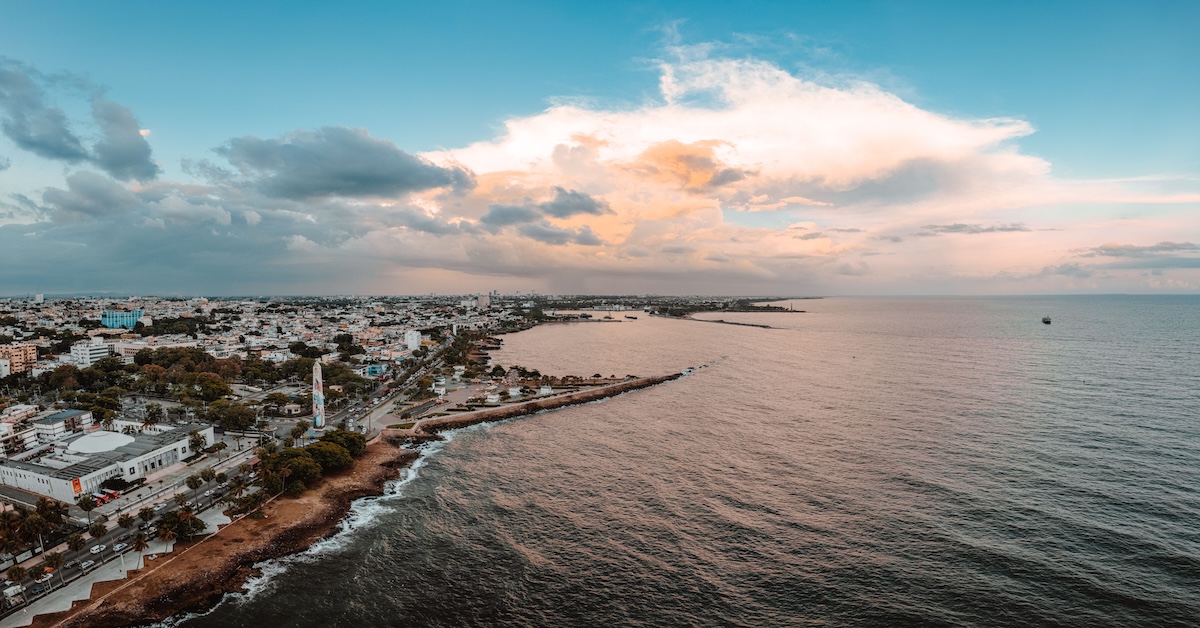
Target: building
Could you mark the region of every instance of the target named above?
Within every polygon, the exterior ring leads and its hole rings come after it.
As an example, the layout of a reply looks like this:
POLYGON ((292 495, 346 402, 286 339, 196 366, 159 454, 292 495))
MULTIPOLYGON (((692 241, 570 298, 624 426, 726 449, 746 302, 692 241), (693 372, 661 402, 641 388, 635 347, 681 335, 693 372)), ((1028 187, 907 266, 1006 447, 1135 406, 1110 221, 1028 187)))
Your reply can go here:
POLYGON ((101 324, 110 329, 118 328, 133 329, 138 321, 143 317, 144 310, 133 310, 128 312, 109 310, 104 310, 101 315, 101 324))
POLYGON ((38 446, 37 430, 28 424, 6 423, 0 423, 0 449, 5 457, 16 455, 38 446))
POLYGON ((26 372, 31 369, 33 365, 37 360, 37 349, 36 345, 26 343, 24 344, 0 345, 0 358, 9 361, 10 374, 17 374, 26 372))
POLYGON ((178 463, 194 454, 190 444, 191 432, 197 432, 205 438, 205 447, 213 443, 213 427, 193 424, 179 427, 161 433, 130 435, 94 429, 56 443, 51 452, 39 457, 36 462, 12 459, 0 459, 0 483, 69 503, 74 502, 79 495, 98 492, 101 483, 112 477, 132 481, 178 463))
POLYGON ((404 338, 405 344, 410 351, 414 351, 421 347, 422 339, 420 331, 414 330, 405 331, 404 338))
POLYGON ((43 417, 32 420, 33 425, 36 430, 38 440, 44 443, 55 441, 69 434, 91 426, 93 417, 91 411, 75 410, 65 410, 43 417))
POLYGON ((92 338, 88 341, 81 341, 74 344, 71 348, 71 361, 80 368, 86 368, 111 355, 111 346, 105 343, 102 337, 97 336, 92 338))
POLYGON ((7 377, 11 375, 11 364, 9 360, 5 359, 0 359, 0 379, 7 377))

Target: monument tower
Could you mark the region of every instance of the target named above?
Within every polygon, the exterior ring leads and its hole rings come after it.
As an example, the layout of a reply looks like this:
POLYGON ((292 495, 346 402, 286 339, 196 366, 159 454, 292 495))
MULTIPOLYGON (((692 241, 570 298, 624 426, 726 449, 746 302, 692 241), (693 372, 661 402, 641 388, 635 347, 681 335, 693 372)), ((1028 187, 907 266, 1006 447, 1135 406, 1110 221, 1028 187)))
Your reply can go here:
POLYGON ((312 428, 315 430, 324 430, 326 425, 322 375, 320 361, 314 362, 312 378, 313 386, 312 392, 313 414, 312 428))

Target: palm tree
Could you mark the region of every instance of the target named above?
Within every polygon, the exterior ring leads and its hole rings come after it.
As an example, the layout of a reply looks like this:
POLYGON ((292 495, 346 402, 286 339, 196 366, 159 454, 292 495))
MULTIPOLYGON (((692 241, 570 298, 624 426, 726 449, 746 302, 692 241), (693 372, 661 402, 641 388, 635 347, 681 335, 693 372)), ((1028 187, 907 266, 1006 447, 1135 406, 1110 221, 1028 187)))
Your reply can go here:
POLYGON ((168 526, 163 527, 159 528, 158 535, 160 539, 165 543, 167 543, 176 538, 175 530, 168 526))
POLYGON ((183 508, 187 501, 188 501, 186 495, 182 493, 178 493, 173 498, 175 502, 179 508, 183 508))
POLYGON ((148 522, 152 521, 155 517, 155 511, 150 507, 144 507, 138 511, 138 517, 144 522, 148 522))
POLYGON ((61 569, 66 562, 66 558, 64 554, 60 552, 50 552, 45 555, 44 559, 47 566, 59 572, 61 582, 65 586, 65 577, 61 569))
POLYGON ((129 513, 122 513, 118 518, 118 525, 123 528, 128 529, 132 527, 136 522, 136 517, 129 513))
POLYGON ((207 467, 200 471, 200 476, 202 480, 206 483, 211 482, 215 478, 217 474, 215 470, 210 467, 207 467))
POLYGON ((78 533, 72 533, 67 539, 67 546, 69 550, 73 552, 78 551, 83 548, 86 543, 82 535, 78 533))
POLYGON ((52 526, 46 519, 37 513, 33 513, 25 517, 22 523, 19 531, 22 537, 26 539, 31 545, 33 541, 39 539, 41 535, 49 530, 52 526))
POLYGON ((88 529, 89 534, 91 535, 92 539, 97 540, 104 536, 107 532, 107 528, 104 523, 98 521, 91 524, 88 529))
POLYGON ((134 538, 131 545, 132 549, 139 552, 139 564, 144 566, 144 551, 149 547, 149 542, 145 534, 139 532, 134 538))
POLYGON ((78 498, 76 503, 80 509, 84 511, 87 515, 89 524, 90 524, 90 512, 96 508, 97 504, 95 498, 89 494, 83 494, 78 498))
POLYGON ((247 488, 246 482, 243 477, 239 476, 233 479, 228 490, 228 494, 235 497, 239 496, 245 492, 247 488))
POLYGON ((26 577, 27 573, 26 569, 22 566, 18 564, 15 564, 7 569, 6 575, 9 580, 15 583, 18 583, 26 577))
POLYGON ((199 488, 204 484, 204 480, 198 475, 193 474, 186 479, 186 484, 193 492, 193 498, 197 497, 195 491, 199 488))

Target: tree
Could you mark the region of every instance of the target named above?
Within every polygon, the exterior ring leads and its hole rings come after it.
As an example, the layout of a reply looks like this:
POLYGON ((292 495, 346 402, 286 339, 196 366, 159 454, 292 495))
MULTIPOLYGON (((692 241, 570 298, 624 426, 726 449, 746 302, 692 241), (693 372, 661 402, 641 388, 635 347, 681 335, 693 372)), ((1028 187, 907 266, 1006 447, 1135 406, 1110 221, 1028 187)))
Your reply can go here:
POLYGON ((215 479, 218 483, 225 483, 228 479, 227 473, 221 472, 216 474, 215 479))
POLYGON ((200 476, 202 480, 206 483, 211 482, 215 478, 217 474, 215 470, 210 467, 207 467, 200 471, 200 476))
POLYGON ((95 498, 89 494, 84 494, 77 498, 76 503, 80 509, 84 511, 87 515, 88 521, 90 525, 90 512, 96 508, 97 504, 95 498))
POLYGON ((186 495, 179 493, 174 495, 173 499, 176 504, 179 508, 183 508, 188 501, 186 495))
POLYGON ((193 474, 186 479, 186 483, 187 487, 193 491, 193 497, 195 497, 195 491, 199 488, 204 484, 204 480, 198 475, 193 474))
POLYGON ((327 442, 332 442, 342 446, 354 457, 361 455, 366 449, 366 436, 357 432, 338 429, 327 431, 319 440, 327 442))
POLYGON ((158 530, 158 536, 164 543, 168 543, 177 537, 176 532, 170 527, 164 526, 160 526, 158 530))
POLYGON ((290 398, 285 394, 278 392, 273 392, 265 396, 263 401, 268 406, 276 408, 276 410, 290 403, 290 398))
POLYGON ((98 521, 93 523, 88 527, 88 532, 92 539, 97 540, 107 533, 107 528, 104 523, 98 521))
POLYGON ((61 525, 67 512, 67 506, 61 502, 45 497, 41 497, 36 501, 35 512, 40 515, 53 525, 61 525))
POLYGON ((66 561, 66 558, 64 554, 60 552, 50 552, 44 555, 45 564, 52 569, 59 571, 61 583, 65 586, 65 577, 61 570, 66 561))
POLYGON ((198 453, 207 446, 207 439, 198 430, 194 430, 189 433, 189 448, 194 453, 198 453))
POLYGON ((150 507, 144 507, 138 511, 138 517, 144 522, 148 523, 154 519, 156 515, 155 511, 150 507))
POLYGON ((353 458, 347 449, 333 442, 324 441, 311 444, 303 449, 320 465, 323 473, 327 473, 347 468, 353 465, 353 458))
POLYGON ((136 522, 136 517, 129 513, 124 513, 119 516, 117 521, 119 526, 125 529, 129 529, 133 527, 136 522))
POLYGON ((212 446, 212 450, 218 454, 218 458, 220 461, 223 457, 223 453, 228 447, 227 443, 221 441, 216 443, 212 446))
POLYGON ((78 533, 74 533, 68 536, 66 543, 69 550, 73 552, 78 551, 83 548, 86 543, 82 535, 78 533))
POLYGON ((144 551, 149 547, 149 542, 146 535, 142 533, 138 533, 134 538, 131 545, 132 549, 139 552, 139 564, 144 565, 144 551))
POLYGON ((145 416, 143 420, 143 427, 150 427, 155 425, 161 421, 164 415, 162 406, 157 403, 151 403, 146 406, 145 416))
POLYGON ((7 569, 6 575, 9 580, 15 583, 18 583, 26 577, 26 569, 19 564, 15 564, 7 569))

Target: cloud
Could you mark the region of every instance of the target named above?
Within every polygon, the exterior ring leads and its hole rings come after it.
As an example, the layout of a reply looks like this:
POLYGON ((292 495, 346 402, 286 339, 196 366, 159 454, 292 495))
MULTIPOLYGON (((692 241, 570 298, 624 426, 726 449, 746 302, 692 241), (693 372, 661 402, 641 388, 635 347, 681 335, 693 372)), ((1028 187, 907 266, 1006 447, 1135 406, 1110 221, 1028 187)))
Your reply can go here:
POLYGON ((66 177, 68 189, 50 188, 43 193, 43 201, 50 216, 56 222, 74 222, 91 218, 100 218, 131 211, 143 205, 142 201, 128 189, 111 179, 90 171, 78 171, 66 177))
POLYGON ((1080 254, 1084 257, 1143 257, 1159 255, 1166 253, 1193 252, 1200 252, 1200 245, 1189 242, 1176 242, 1164 241, 1157 244, 1147 246, 1123 245, 1111 243, 1081 250, 1080 254))
POLYGON ((6 58, 0 58, 0 110, 4 114, 0 127, 4 134, 20 148, 45 158, 75 163, 87 159, 89 155, 79 137, 71 130, 69 121, 62 109, 48 105, 44 86, 49 80, 28 66, 6 58))
POLYGON ((1006 232, 1027 232, 1032 230, 1020 223, 1002 224, 986 226, 977 224, 970 224, 954 223, 956 224, 938 225, 925 225, 921 227, 931 234, 949 233, 960 234, 976 234, 1006 232))
POLYGON ((504 205, 492 205, 484 216, 480 218, 479 222, 490 227, 497 228, 536 221, 540 219, 543 214, 532 207, 504 205))
POLYGON ((539 208, 548 216, 559 218, 568 218, 579 214, 592 215, 600 215, 613 213, 611 209, 606 202, 594 198, 584 193, 555 186, 554 190, 555 194, 553 200, 539 204, 539 208))
POLYGON ((216 151, 235 167, 249 184, 271 197, 297 199, 338 196, 343 197, 390 197, 438 187, 468 188, 471 184, 471 175, 460 168, 437 166, 425 159, 402 151, 389 141, 372 137, 366 130, 341 127, 325 127, 311 131, 296 131, 273 140, 247 136, 230 140, 216 151))
POLYGON ((151 148, 141 131, 134 115, 128 108, 103 98, 93 100, 92 109, 93 116, 101 130, 102 138, 93 148, 94 153, 93 162, 116 179, 145 181, 154 180, 161 171, 151 158, 151 148))

